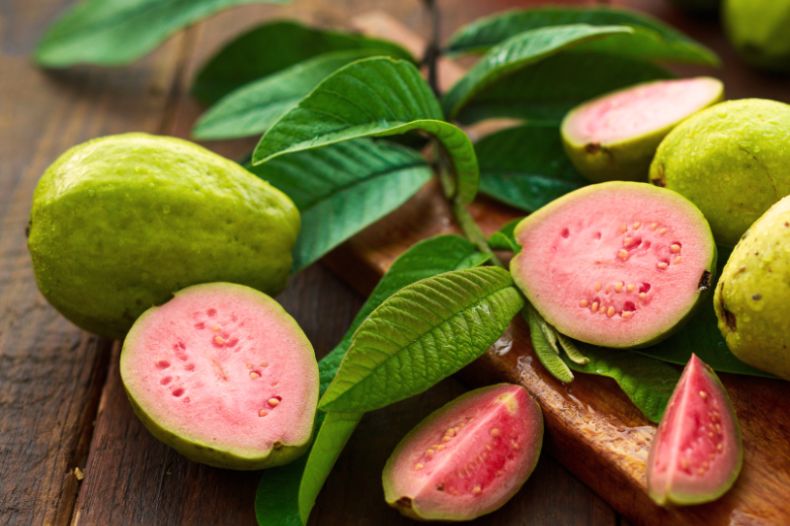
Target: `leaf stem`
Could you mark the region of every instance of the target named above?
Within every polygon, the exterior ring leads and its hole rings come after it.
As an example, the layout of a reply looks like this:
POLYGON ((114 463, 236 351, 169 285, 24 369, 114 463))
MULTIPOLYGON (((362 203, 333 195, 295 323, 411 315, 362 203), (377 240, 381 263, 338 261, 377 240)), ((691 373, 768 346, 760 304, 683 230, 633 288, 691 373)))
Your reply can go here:
POLYGON ((438 84, 438 60, 441 53, 439 40, 440 38, 440 20, 441 14, 435 0, 423 0, 423 4, 429 13, 431 21, 431 28, 430 39, 427 44, 422 61, 422 64, 427 67, 428 78, 428 82, 431 88, 438 97, 440 94, 438 84))
POLYGON ((476 246, 482 252, 490 256, 491 262, 500 267, 504 268, 503 264, 498 258, 488 244, 486 237, 470 213, 467 207, 456 199, 452 199, 451 204, 454 217, 465 237, 476 246))

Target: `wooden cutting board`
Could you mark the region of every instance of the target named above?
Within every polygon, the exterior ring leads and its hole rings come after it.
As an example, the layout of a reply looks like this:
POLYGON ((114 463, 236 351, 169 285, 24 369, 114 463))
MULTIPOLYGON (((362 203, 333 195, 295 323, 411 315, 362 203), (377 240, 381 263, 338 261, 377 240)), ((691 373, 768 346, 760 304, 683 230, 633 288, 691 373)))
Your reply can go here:
MULTIPOLYGON (((478 382, 504 380, 523 384, 541 404, 545 419, 549 452, 634 524, 655 525, 732 525, 750 524, 790 525, 790 384, 781 381, 722 374, 721 378, 727 388, 741 424, 745 453, 743 470, 734 488, 718 501, 705 505, 677 508, 664 508, 654 505, 645 492, 645 468, 649 448, 655 429, 609 379, 581 374, 569 386, 563 386, 545 371, 533 354, 526 326, 518 319, 487 354, 464 371, 464 376, 478 382)), ((368 293, 397 256, 417 241, 439 234, 458 232, 447 206, 436 183, 430 183, 403 207, 367 229, 336 250, 324 260, 327 265, 361 292, 368 293)), ((507 222, 524 214, 484 198, 479 198, 471 207, 472 213, 486 234, 490 234, 507 222)), ((380 35, 393 37, 419 50, 419 40, 395 21, 367 15, 358 24, 380 35)), ((457 75, 451 70, 445 77, 457 75)))

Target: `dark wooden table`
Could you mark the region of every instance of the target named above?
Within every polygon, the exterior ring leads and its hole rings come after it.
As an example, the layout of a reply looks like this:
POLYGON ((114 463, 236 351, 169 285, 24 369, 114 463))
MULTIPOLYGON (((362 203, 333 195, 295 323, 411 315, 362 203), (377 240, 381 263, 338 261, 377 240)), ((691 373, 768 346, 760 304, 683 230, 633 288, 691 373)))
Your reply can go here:
MULTIPOLYGON (((177 36, 152 55, 129 67, 114 69, 83 67, 49 73, 32 66, 29 56, 44 28, 73 1, 43 0, 0 0, 0 524, 254 524, 253 500, 259 473, 239 473, 214 469, 188 462, 150 437, 130 411, 117 374, 118 345, 80 331, 58 315, 37 292, 25 246, 25 230, 32 192, 42 171, 66 148, 95 136, 134 130, 186 136, 201 108, 186 95, 194 71, 223 40, 271 17, 295 17, 325 25, 343 25, 349 14, 375 8, 387 10, 409 26, 427 35, 428 21, 417 0, 298 0, 288 7, 250 6, 226 12, 177 36)), ((398 439, 428 411, 464 390, 456 380, 448 380, 424 395, 368 415, 345 450, 314 510, 312 523, 321 525, 408 524, 384 504, 379 479, 384 460, 398 439)), ((480 524, 570 524, 615 525, 622 522, 611 508, 544 454, 534 475, 513 501, 480 524)), ((340 339, 362 299, 320 266, 315 266, 295 277, 279 299, 301 324, 321 356, 340 339)), ((441 0, 446 13, 445 33, 481 14, 517 4, 513 0, 479 2, 441 0)), ((209 146, 232 158, 249 151, 250 142, 213 143, 209 146)), ((656 2, 640 2, 652 9, 662 9, 656 2)), ((720 39, 713 27, 708 25, 711 39, 720 39)))

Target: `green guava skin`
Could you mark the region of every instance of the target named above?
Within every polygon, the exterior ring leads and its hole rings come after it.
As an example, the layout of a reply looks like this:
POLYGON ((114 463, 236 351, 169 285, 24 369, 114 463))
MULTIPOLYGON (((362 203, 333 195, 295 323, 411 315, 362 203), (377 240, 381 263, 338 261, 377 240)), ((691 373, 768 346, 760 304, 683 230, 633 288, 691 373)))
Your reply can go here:
POLYGON ((709 221, 717 243, 731 248, 751 224, 774 203, 790 192, 790 105, 776 101, 761 99, 741 99, 721 103, 702 111, 682 123, 670 133, 660 145, 650 169, 649 179, 651 183, 676 191, 696 204, 709 221))
POLYGON ((723 6, 723 25, 728 38, 743 59, 753 66, 763 70, 784 73, 790 73, 790 0, 725 0, 723 6))
POLYGON ((300 219, 297 208, 286 195, 232 162, 186 140, 138 133, 131 133, 95 139, 69 149, 47 169, 35 189, 29 229, 28 245, 38 287, 47 300, 67 318, 85 330, 111 338, 121 338, 141 312, 170 298, 173 292, 192 284, 216 281, 238 282, 273 295, 284 288, 292 261, 291 252, 299 231, 300 219))
MULTIPOLYGON (((619 180, 624 181, 643 181, 650 168, 651 162, 662 140, 678 125, 677 121, 637 137, 605 144, 587 144, 575 141, 566 133, 565 124, 570 121, 575 109, 567 114, 561 127, 564 150, 580 174, 594 183, 619 180)), ((722 83, 719 94, 709 101, 708 106, 715 104, 723 99, 724 92, 722 83)), ((624 90, 632 89, 637 86, 630 86, 624 90)))
POLYGON ((752 366, 790 381, 790 274, 790 196, 786 196, 774 205, 749 228, 733 251, 724 268, 714 294, 714 306, 718 320, 718 326, 729 348, 736 357, 752 366))
MULTIPOLYGON (((157 440, 174 449, 182 455, 192 461, 223 469, 244 470, 260 470, 287 464, 299 457, 307 450, 312 438, 312 430, 305 435, 303 440, 294 444, 285 444, 266 453, 252 456, 239 452, 210 445, 194 438, 180 435, 158 422, 147 413, 136 401, 136 394, 129 386, 124 377, 128 374, 127 359, 130 353, 127 349, 135 344, 136 335, 135 324, 125 338, 120 356, 120 373, 126 394, 134 413, 138 417, 145 427, 157 440)), ((267 295, 233 283, 207 283, 192 286, 174 293, 176 295, 196 289, 222 285, 231 293, 235 288, 239 294, 255 294, 260 302, 276 306, 283 324, 292 325, 295 329, 294 334, 298 335, 306 354, 305 359, 311 360, 315 365, 315 393, 319 390, 318 369, 311 343, 298 324, 275 300, 267 295)), ((155 306, 147 310, 138 318, 138 322, 143 322, 147 317, 155 316, 159 308, 155 306)))

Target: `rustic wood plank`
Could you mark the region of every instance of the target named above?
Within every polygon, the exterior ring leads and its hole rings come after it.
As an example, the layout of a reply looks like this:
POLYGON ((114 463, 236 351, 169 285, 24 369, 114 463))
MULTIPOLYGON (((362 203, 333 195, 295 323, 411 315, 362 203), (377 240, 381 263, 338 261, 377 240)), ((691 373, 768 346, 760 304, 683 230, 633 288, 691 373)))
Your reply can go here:
POLYGON ((80 331, 60 317, 37 292, 25 246, 25 232, 33 188, 41 172, 65 149, 92 136, 134 129, 156 130, 165 100, 163 87, 170 84, 179 38, 149 58, 126 70, 102 70, 81 67, 70 71, 46 73, 33 67, 28 57, 45 26, 70 2, 52 0, 37 2, 4 2, 0 13, 0 160, 0 323, 0 449, 0 516, 3 523, 36 524, 62 524, 69 521, 78 487, 72 468, 84 465, 94 416, 109 357, 109 343, 80 331))

